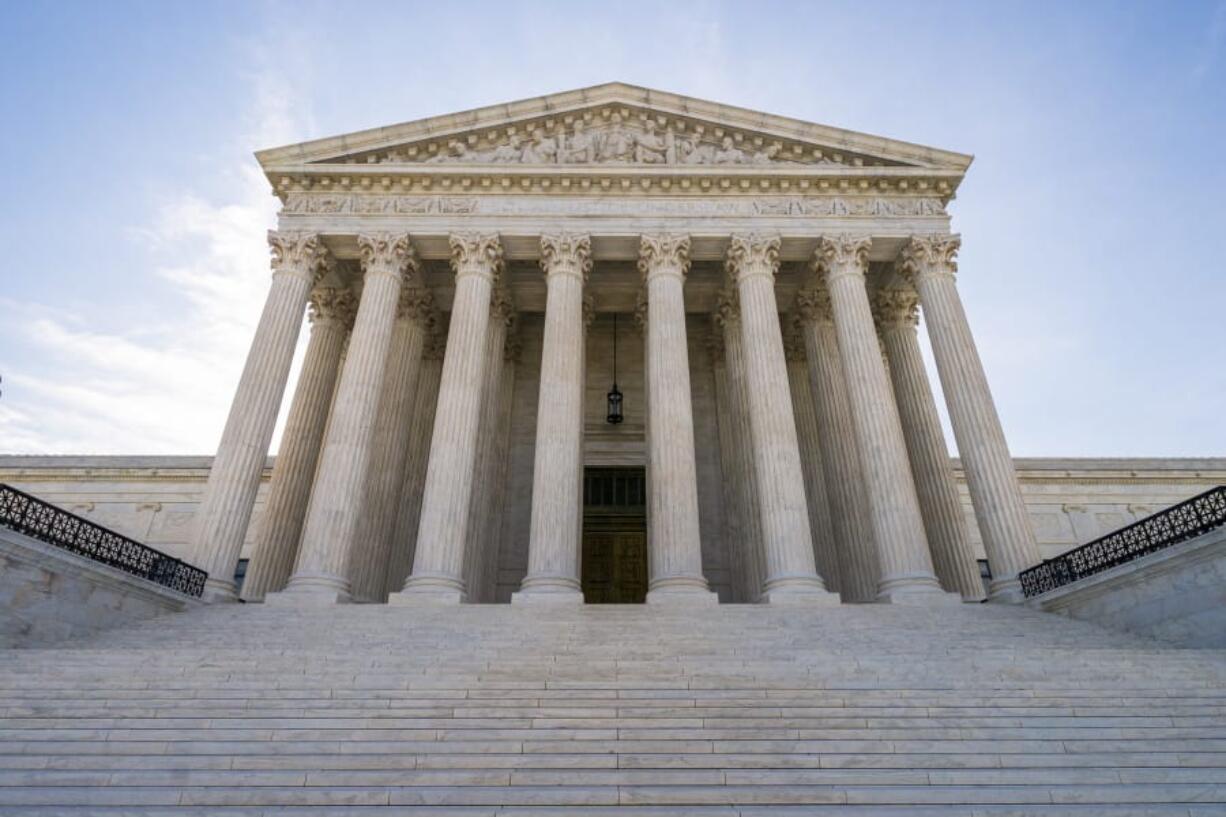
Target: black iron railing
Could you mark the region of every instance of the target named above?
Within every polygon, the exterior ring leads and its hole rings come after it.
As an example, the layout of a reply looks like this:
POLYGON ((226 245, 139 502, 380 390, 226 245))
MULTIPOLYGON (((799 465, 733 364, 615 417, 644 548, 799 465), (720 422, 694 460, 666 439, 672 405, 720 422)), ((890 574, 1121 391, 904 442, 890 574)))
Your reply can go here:
POLYGON ((1136 522, 1020 573, 1019 577, 1025 597, 1032 597, 1201 535, 1226 523, 1226 486, 1219 486, 1136 522))
POLYGON ((193 566, 5 484, 0 484, 0 525, 37 539, 191 596, 201 597, 208 573, 193 566))

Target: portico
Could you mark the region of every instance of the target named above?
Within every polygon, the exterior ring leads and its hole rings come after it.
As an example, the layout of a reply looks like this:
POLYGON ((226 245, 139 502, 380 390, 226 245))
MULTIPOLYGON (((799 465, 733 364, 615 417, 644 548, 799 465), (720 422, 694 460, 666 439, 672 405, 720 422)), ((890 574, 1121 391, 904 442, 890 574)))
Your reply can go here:
POLYGON ((222 438, 194 536, 213 599, 235 598, 233 577, 305 314, 312 327, 242 596, 280 606, 345 602, 582 604, 585 572, 601 554, 585 509, 585 469, 642 469, 647 604, 701 606, 724 602, 814 605, 859 602, 929 605, 983 597, 934 401, 944 394, 992 574, 991 597, 1017 598, 1016 572, 1040 560, 956 283, 958 238, 945 208, 971 161, 967 156, 618 84, 613 84, 258 153, 282 210, 273 233, 273 283, 222 438), (605 422, 614 343, 626 420, 605 422), (917 324, 923 319, 941 379, 930 384, 919 356, 917 324))

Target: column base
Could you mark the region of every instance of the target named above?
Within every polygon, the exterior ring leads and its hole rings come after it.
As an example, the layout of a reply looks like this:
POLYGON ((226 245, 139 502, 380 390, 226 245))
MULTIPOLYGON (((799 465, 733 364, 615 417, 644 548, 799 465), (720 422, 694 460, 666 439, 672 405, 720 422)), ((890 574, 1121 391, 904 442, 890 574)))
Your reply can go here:
POLYGON ((1007 578, 990 580, 987 601, 994 603, 1021 604, 1025 602, 1025 597, 1019 580, 1015 576, 1007 578))
POLYGON ((962 597, 958 594, 944 591, 933 577, 917 577, 913 578, 893 579, 881 582, 878 592, 877 603, 907 606, 949 606, 962 604, 962 597))
POLYGON ((758 604, 800 606, 833 606, 842 603, 839 594, 827 590, 819 577, 812 575, 799 574, 779 576, 767 580, 765 589, 758 599, 758 604))
POLYGON ((539 576, 526 578, 519 591, 512 594, 511 601, 512 605, 547 606, 581 606, 586 602, 577 580, 567 577, 557 577, 539 576))
POLYGON ((663 580, 650 588, 646 596, 646 604, 651 607, 663 608, 668 607, 713 607, 719 604, 718 594, 708 589, 705 580, 688 578, 663 580))
POLYGON ((467 599, 464 583, 455 577, 443 575, 428 575, 418 574, 410 577, 401 592, 390 594, 387 603, 392 606, 451 606, 465 603, 467 599))
POLYGON ((266 593, 264 597, 264 604, 271 608, 288 608, 321 607, 350 603, 352 599, 345 580, 340 577, 326 574, 314 575, 299 575, 292 576, 284 591, 266 593))
POLYGON ((511 604, 515 606, 541 606, 574 607, 582 606, 586 603, 582 592, 552 591, 521 591, 511 594, 511 604))
POLYGON ((783 587, 769 590, 760 596, 758 603, 774 606, 836 606, 842 603, 841 598, 838 594, 823 589, 794 587, 783 587))
POLYGON ((204 589, 201 599, 206 603, 237 603, 239 599, 236 582, 229 580, 217 580, 210 576, 206 580, 204 589))

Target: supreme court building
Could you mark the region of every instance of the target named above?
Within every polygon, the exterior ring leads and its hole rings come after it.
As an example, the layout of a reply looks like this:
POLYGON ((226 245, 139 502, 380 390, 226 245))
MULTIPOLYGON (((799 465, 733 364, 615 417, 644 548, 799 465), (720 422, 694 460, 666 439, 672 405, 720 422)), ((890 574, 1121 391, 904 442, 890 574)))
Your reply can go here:
POLYGON ((253 546, 240 596, 272 605, 454 602, 713 604, 957 603, 985 597, 968 526, 977 525, 992 577, 987 592, 994 600, 1018 599, 1017 572, 1040 561, 1004 436, 958 293, 956 255, 960 244, 946 209, 972 159, 965 155, 616 83, 262 151, 257 157, 283 206, 269 240, 273 257, 270 289, 196 518, 192 560, 208 571, 212 599, 236 598, 234 574, 251 523, 253 546), (945 400, 975 512, 964 515, 938 412, 945 400), (251 517, 278 413, 288 399, 288 419, 259 519, 251 517), (928 334, 941 382, 929 382, 917 332, 928 334), (288 380, 303 324, 310 335, 297 383, 288 380))

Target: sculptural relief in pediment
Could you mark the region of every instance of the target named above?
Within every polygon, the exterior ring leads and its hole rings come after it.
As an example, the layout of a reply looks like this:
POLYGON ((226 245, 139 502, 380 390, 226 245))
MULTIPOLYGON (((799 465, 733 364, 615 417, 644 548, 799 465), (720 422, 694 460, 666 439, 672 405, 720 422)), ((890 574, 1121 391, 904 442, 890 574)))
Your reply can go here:
POLYGON ((327 161, 455 165, 488 164, 545 166, 556 165, 791 166, 822 165, 901 165, 898 161, 858 155, 788 139, 710 124, 644 113, 636 115, 625 109, 605 109, 441 138, 327 161))

